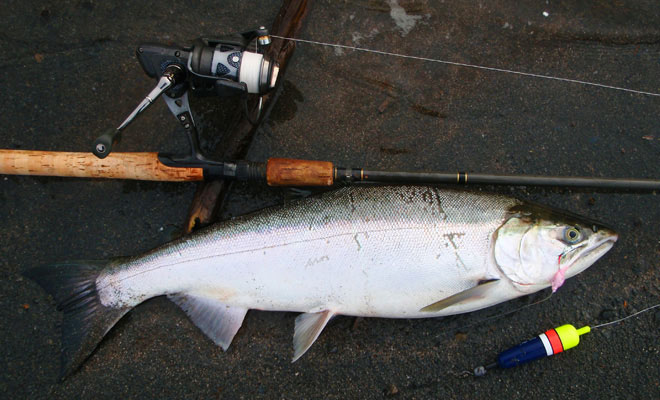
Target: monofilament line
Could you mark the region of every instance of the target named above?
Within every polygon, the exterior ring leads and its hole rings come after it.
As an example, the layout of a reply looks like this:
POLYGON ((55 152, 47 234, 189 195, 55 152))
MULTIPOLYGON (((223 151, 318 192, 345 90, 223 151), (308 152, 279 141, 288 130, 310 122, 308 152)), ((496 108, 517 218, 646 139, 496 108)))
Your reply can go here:
POLYGON ((458 327, 456 330, 463 330, 483 323, 490 320, 496 320, 500 318, 533 306, 539 304, 548 300, 552 297, 553 293, 551 290, 548 295, 542 299, 526 305, 504 312, 497 314, 484 318, 472 323, 458 327))
POLYGON ((286 40, 330 47, 371 53, 402 58, 424 61, 469 68, 512 74, 523 76, 585 85, 627 92, 637 94, 660 97, 660 93, 649 92, 592 82, 532 73, 519 71, 493 67, 429 58, 395 53, 371 49, 357 47, 316 41, 303 39, 292 38, 275 35, 271 35, 272 37, 286 40))
POLYGON ((642 310, 628 316, 621 318, 617 320, 601 324, 591 327, 592 330, 610 325, 616 324, 630 318, 632 318, 638 315, 646 312, 658 307, 660 307, 660 304, 656 304, 656 305, 648 307, 642 310))

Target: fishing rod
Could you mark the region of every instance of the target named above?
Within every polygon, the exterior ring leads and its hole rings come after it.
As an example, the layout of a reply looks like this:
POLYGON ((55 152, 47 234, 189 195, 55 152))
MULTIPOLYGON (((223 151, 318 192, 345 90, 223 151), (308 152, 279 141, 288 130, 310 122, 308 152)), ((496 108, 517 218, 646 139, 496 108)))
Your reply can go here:
POLYGON ((364 182, 402 184, 441 184, 529 186, 546 186, 641 191, 660 190, 660 180, 612 178, 485 174, 462 172, 414 172, 390 171, 337 167, 332 162, 278 158, 271 158, 266 163, 248 161, 222 162, 203 159, 182 161, 177 157, 152 152, 146 153, 114 153, 101 160, 90 153, 74 152, 57 152, 18 150, 0 150, 0 174, 56 176, 178 182, 224 179, 231 179, 266 183, 270 186, 332 186, 338 184, 364 182))
MULTIPOLYGON (((198 38, 190 46, 184 47, 146 43, 137 47, 136 55, 145 73, 158 83, 119 126, 101 135, 95 142, 91 153, 12 150, 0 150, 0 174, 123 179, 176 182, 227 179, 264 182, 271 186, 323 186, 359 182, 371 182, 405 184, 475 184, 521 186, 547 186, 621 190, 660 190, 660 180, 610 178, 519 175, 505 175, 459 172, 425 172, 372 170, 367 168, 350 168, 335 166, 332 162, 273 158, 264 163, 247 161, 218 161, 205 156, 200 148, 197 129, 188 100, 189 94, 240 98, 244 103, 243 111, 251 123, 262 117, 259 105, 256 117, 249 116, 247 104, 248 96, 258 96, 260 106, 263 96, 276 87, 280 66, 264 57, 264 49, 272 42, 268 30, 262 26, 256 30, 214 38, 198 38), (184 155, 153 153, 113 153, 112 148, 119 140, 122 132, 161 95, 183 128, 189 142, 190 152, 184 155), (255 52, 248 50, 254 42, 255 52)), ((446 61, 404 56, 410 58, 454 64, 446 61)), ((460 66, 494 69, 489 67, 456 64, 460 66)), ((330 45, 326 43, 300 40, 307 43, 330 45)), ((273 36, 285 40, 295 40, 289 37, 273 36)), ((622 89, 598 84, 592 84, 615 89, 622 89)), ((396 54, 368 50, 387 55, 396 54)), ((369 49, 352 48, 363 52, 369 49)), ((657 95, 653 93, 637 92, 641 94, 657 95)))

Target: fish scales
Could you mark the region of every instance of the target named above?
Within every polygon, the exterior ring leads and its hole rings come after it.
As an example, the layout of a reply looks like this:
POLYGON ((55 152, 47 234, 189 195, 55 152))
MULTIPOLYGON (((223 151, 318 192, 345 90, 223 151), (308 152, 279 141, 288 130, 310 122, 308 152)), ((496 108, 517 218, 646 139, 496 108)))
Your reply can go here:
POLYGON ((490 262, 491 234, 505 221, 507 209, 521 203, 511 197, 413 187, 351 187, 222 223, 209 230, 164 246, 145 256, 132 259, 122 267, 99 276, 97 283, 102 303, 107 306, 133 306, 152 296, 182 292, 190 292, 219 297, 230 305, 264 310, 312 312, 328 308, 339 313, 362 316, 403 317, 428 317, 419 309, 443 296, 447 296, 472 286, 475 280, 499 277, 490 262))

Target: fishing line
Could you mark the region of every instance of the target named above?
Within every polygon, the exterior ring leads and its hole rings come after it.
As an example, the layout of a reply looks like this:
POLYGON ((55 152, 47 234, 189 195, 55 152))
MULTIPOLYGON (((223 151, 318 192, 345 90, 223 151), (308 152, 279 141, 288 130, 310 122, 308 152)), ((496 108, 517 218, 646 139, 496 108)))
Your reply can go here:
POLYGON ((552 297, 553 293, 554 292, 550 291, 549 295, 539 300, 529 304, 521 306, 511 310, 481 319, 475 322, 462 326, 454 329, 460 331, 478 325, 484 322, 492 320, 496 320, 503 317, 514 313, 532 306, 537 305, 548 300, 552 297))
POLYGON ((630 315, 616 320, 601 324, 591 327, 591 330, 597 329, 603 327, 619 323, 630 318, 632 318, 641 314, 649 311, 655 308, 660 307, 660 303, 657 304, 649 307, 630 315))
POLYGON ((643 95, 660 97, 660 93, 650 92, 587 81, 533 73, 494 67, 443 60, 402 54, 352 46, 329 43, 317 41, 287 37, 275 35, 270 36, 280 39, 317 45, 364 52, 415 60, 439 63, 447 65, 498 72, 530 77, 578 84, 614 90, 643 95))

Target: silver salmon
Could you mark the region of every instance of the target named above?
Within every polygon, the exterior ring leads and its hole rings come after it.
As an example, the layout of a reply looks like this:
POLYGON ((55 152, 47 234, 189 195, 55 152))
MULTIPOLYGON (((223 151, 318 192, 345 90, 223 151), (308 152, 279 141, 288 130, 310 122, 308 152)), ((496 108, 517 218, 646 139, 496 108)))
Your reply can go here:
POLYGON ((71 373, 88 357, 112 326, 133 307, 150 298, 167 294, 209 338, 226 351, 249 309, 301 312, 294 324, 294 362, 308 350, 331 318, 338 314, 368 317, 407 318, 435 317, 478 310, 552 286, 554 291, 567 279, 588 268, 614 245, 618 234, 601 224, 575 215, 501 195, 442 189, 429 186, 352 186, 229 220, 162 246, 143 255, 96 262, 70 262, 36 268, 25 273, 52 294, 64 314, 62 342, 62 377, 71 373))

